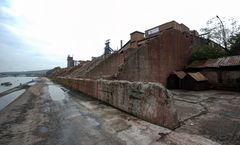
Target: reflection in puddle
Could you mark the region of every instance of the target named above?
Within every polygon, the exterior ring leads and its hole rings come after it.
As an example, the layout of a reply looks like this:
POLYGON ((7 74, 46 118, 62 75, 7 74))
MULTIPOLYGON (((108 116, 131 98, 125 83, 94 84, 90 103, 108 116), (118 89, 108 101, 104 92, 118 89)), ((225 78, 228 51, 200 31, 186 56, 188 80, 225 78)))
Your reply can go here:
POLYGON ((59 87, 54 85, 49 85, 49 89, 50 95, 53 101, 54 99, 56 101, 65 99, 66 97, 63 90, 59 87))
POLYGON ((99 123, 93 118, 87 117, 87 122, 88 120, 89 125, 93 126, 97 126, 101 124, 99 123))
POLYGON ((79 113, 75 114, 73 114, 66 117, 65 119, 68 120, 79 117, 81 117, 83 116, 79 113))
POLYGON ((27 85, 32 86, 36 84, 36 82, 32 82, 27 85))
POLYGON ((61 89, 65 92, 69 92, 69 90, 65 88, 62 87, 61 89))
POLYGON ((41 127, 40 129, 39 127, 39 132, 42 133, 47 133, 48 132, 48 128, 46 127, 41 127))
POLYGON ((12 93, 6 95, 0 98, 0 110, 2 110, 4 108, 13 101, 17 98, 26 91, 24 90, 26 89, 21 89, 23 90, 16 91, 12 93))

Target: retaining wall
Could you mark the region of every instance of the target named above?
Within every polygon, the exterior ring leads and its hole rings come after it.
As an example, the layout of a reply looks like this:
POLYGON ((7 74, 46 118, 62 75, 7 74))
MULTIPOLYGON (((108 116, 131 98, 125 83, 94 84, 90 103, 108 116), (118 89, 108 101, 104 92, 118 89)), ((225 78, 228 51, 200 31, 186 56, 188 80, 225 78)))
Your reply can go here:
POLYGON ((78 90, 88 95, 98 99, 107 103, 113 106, 136 116, 142 119, 150 122, 156 124, 172 129, 177 127, 179 123, 177 118, 177 114, 175 109, 173 105, 172 95, 169 93, 165 87, 158 83, 152 83, 134 82, 114 80, 114 81, 99 79, 101 80, 95 80, 75 78, 66 78, 60 77, 55 80, 61 84, 72 89, 78 90))

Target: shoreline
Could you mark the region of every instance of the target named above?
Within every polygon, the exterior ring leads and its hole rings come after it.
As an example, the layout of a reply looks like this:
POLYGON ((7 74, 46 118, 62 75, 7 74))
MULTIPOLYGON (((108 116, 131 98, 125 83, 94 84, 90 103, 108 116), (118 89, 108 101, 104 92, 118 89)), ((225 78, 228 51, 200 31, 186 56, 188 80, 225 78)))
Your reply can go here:
POLYGON ((1 98, 8 94, 12 93, 16 91, 18 91, 22 89, 28 89, 30 86, 28 84, 33 82, 35 81, 29 81, 29 82, 19 85, 13 88, 7 90, 0 93, 0 98, 1 98))

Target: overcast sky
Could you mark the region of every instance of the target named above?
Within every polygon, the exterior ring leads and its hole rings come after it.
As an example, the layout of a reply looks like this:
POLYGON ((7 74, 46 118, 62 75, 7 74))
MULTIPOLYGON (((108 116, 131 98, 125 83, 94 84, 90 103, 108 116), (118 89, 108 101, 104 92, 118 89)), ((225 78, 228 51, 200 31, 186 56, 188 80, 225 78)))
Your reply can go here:
POLYGON ((120 48, 120 40, 123 40, 124 43, 128 41, 130 33, 137 30, 143 32, 146 30, 166 22, 173 20, 186 25, 191 29, 198 30, 205 26, 207 20, 219 15, 221 17, 234 18, 238 21, 240 20, 239 9, 239 5, 237 0, 201 0, 197 1, 191 0, 166 0, 164 1, 156 0, 69 0, 0 0, 0 72, 5 71, 13 71, 34 70, 54 68, 55 66, 66 67, 66 59, 68 54, 73 55, 76 60, 87 60, 94 56, 100 56, 103 52, 104 45, 106 39, 111 39, 110 46, 115 50, 120 48))

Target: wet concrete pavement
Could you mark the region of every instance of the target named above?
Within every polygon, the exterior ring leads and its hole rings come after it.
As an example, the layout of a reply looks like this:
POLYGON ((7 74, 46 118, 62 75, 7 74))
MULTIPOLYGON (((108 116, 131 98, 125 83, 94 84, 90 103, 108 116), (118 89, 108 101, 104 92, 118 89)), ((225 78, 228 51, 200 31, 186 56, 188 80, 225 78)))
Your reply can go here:
POLYGON ((20 144, 55 145, 113 145, 120 145, 127 144, 131 145, 164 144, 160 140, 164 135, 169 134, 171 130, 143 121, 116 109, 90 97, 88 97, 78 92, 70 91, 58 85, 57 85, 45 78, 42 78, 35 81, 37 82, 18 98, 0 112, 0 144, 8 145, 6 144, 14 145, 20 144))
MULTIPOLYGON (((92 98, 84 95, 78 92, 72 91, 58 85, 45 78, 39 78, 30 88, 12 103, 2 110, 0 112, 0 144, 9 145, 27 144, 32 145, 113 145, 184 145, 217 145, 218 143, 212 141, 200 134, 195 134, 188 131, 184 131, 184 125, 179 130, 175 131, 170 130, 157 125, 152 124, 137 118, 92 98)), ((185 122, 189 121, 188 114, 185 114, 185 122)), ((198 113, 198 111, 194 111, 190 116, 198 113)), ((180 93, 178 97, 182 98, 180 93)))
POLYGON ((67 90, 48 81, 48 90, 50 94, 50 98, 53 100, 49 105, 51 117, 49 124, 48 138, 40 143, 39 144, 51 145, 54 144, 63 145, 67 144, 76 145, 105 145, 120 144, 118 145, 127 144, 136 144, 141 145, 157 143, 160 137, 159 132, 166 134, 170 133, 170 130, 154 125, 138 119, 100 102, 94 98, 88 97, 84 95, 77 92, 67 90))

